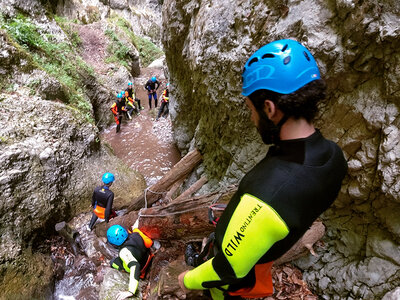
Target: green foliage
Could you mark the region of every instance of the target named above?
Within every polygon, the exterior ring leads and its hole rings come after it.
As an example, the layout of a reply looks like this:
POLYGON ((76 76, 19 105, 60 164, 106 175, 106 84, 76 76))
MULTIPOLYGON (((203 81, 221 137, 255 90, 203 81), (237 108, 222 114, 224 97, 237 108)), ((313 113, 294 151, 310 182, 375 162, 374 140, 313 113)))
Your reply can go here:
MULTIPOLYGON (((55 20, 68 36, 71 43, 65 42, 58 42, 53 35, 40 32, 40 29, 28 18, 19 14, 16 18, 4 21, 1 27, 5 29, 11 38, 23 48, 24 53, 27 57, 31 58, 36 67, 42 69, 51 76, 55 78, 64 86, 68 96, 66 103, 78 109, 89 121, 93 121, 91 105, 85 98, 82 93, 83 83, 82 76, 94 74, 93 68, 87 66, 80 56, 76 53, 75 49, 81 42, 78 33, 72 29, 65 19, 55 16, 55 20)), ((39 83, 37 82, 30 82, 31 93, 34 94, 35 88, 39 83)))
POLYGON ((35 49, 40 50, 41 46, 43 45, 44 41, 38 30, 34 24, 27 22, 27 18, 20 14, 16 18, 11 20, 11 22, 5 24, 4 26, 7 31, 11 34, 15 41, 26 49, 35 49))
POLYGON ((107 28, 109 29, 106 29, 105 34, 110 38, 111 42, 107 47, 107 52, 112 56, 109 56, 106 60, 107 63, 117 62, 118 63, 125 66, 126 67, 128 67, 126 60, 129 59, 129 51, 130 51, 129 47, 122 42, 118 37, 116 33, 111 29, 107 28))
POLYGON ((72 24, 64 17, 62 17, 55 15, 54 18, 57 23, 63 30, 67 35, 68 36, 71 43, 76 48, 82 45, 82 41, 80 37, 78 32, 75 30, 73 28, 70 24, 72 24))
POLYGON ((150 63, 159 58, 165 53, 160 49, 153 43, 149 40, 145 38, 137 36, 133 33, 132 28, 128 21, 123 18, 119 17, 115 17, 111 19, 109 19, 122 29, 129 38, 132 43, 139 52, 140 60, 143 67, 147 67, 150 63))

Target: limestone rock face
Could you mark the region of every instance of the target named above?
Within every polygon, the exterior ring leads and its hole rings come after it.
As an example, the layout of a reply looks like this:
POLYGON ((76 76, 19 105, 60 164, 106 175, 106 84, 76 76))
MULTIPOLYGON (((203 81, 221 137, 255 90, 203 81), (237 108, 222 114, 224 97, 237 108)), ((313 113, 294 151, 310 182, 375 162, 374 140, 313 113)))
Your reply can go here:
POLYGON ((209 185, 237 183, 247 171, 265 155, 266 149, 251 123, 241 95, 241 71, 248 57, 262 45, 277 39, 290 38, 300 41, 312 52, 328 85, 328 96, 316 124, 327 138, 334 140, 342 147, 349 165, 349 171, 339 196, 333 207, 324 216, 324 222, 327 226, 326 247, 318 249, 318 258, 311 256, 296 263, 305 270, 305 277, 314 290, 323 298, 372 299, 380 298, 400 284, 398 257, 400 234, 399 156, 400 50, 400 3, 394 0, 382 2, 350 0, 322 1, 316 0, 279 2, 275 1, 228 2, 223 0, 213 1, 178 1, 166 0, 163 6, 163 41, 171 84, 170 109, 178 147, 183 153, 197 146, 204 155, 204 170, 211 179, 209 185))
POLYGON ((106 170, 115 173, 117 178, 113 191, 118 195, 114 204, 120 207, 127 203, 135 193, 139 194, 142 187, 138 183, 135 191, 133 182, 144 182, 143 178, 129 169, 101 146, 98 135, 98 129, 68 106, 58 102, 44 100, 38 97, 28 97, 18 94, 0 94, 0 122, 5 125, 0 128, 0 183, 2 187, 0 212, 1 216, 0 229, 0 261, 15 259, 40 230, 44 233, 52 231, 55 223, 83 211, 90 211, 92 189, 101 183, 101 176, 106 170))
POLYGON ((54 1, 53 8, 58 15, 64 16, 70 19, 76 19, 86 24, 92 23, 108 17, 119 16, 123 17, 131 23, 134 33, 141 36, 147 36, 155 44, 160 45, 161 17, 161 5, 159 1, 149 0, 137 1, 139 0, 91 0, 87 1, 73 0, 67 1, 54 1))

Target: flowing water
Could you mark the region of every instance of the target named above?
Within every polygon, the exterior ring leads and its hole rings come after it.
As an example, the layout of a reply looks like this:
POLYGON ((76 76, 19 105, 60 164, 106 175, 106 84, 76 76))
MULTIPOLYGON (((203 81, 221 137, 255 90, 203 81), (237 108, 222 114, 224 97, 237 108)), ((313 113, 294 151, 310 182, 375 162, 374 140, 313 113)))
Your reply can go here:
POLYGON ((154 108, 154 100, 152 100, 152 110, 149 110, 148 96, 144 88, 145 83, 153 74, 160 78, 160 70, 150 68, 142 69, 142 76, 135 79, 135 85, 136 97, 141 100, 141 104, 144 108, 139 116, 134 116, 132 120, 128 121, 123 121, 120 133, 115 133, 116 125, 110 126, 102 135, 103 139, 111 145, 116 156, 124 160, 129 167, 138 171, 144 175, 148 186, 153 184, 159 180, 180 158, 179 152, 173 142, 170 117, 161 117, 159 121, 155 121, 160 105, 160 99, 166 83, 164 80, 157 92, 159 100, 157 109, 154 108))
MULTIPOLYGON (((136 97, 141 100, 141 104, 144 108, 139 116, 133 116, 132 120, 123 120, 120 132, 116 134, 116 123, 108 128, 101 134, 102 140, 110 144, 116 156, 123 160, 129 167, 138 171, 144 176, 148 187, 155 183, 180 160, 180 154, 175 145, 172 136, 171 121, 169 117, 162 117, 157 121, 155 120, 160 106, 160 99, 156 110, 153 102, 153 109, 149 109, 147 94, 143 86, 150 76, 157 76, 158 81, 162 80, 162 84, 157 92, 159 100, 166 83, 160 69, 152 68, 142 69, 141 77, 135 78, 135 85, 136 97)), ((75 217, 69 224, 79 233, 77 243, 81 251, 78 255, 73 255, 68 249, 68 245, 58 246, 52 254, 53 261, 60 266, 60 275, 55 282, 54 300, 69 299, 98 299, 99 285, 102 280, 102 276, 110 258, 108 251, 112 251, 107 246, 104 239, 97 238, 94 232, 89 232, 86 228, 92 213, 90 212, 75 217), (103 250, 98 251, 99 247, 103 250)), ((124 212, 116 212, 120 215, 124 212)))

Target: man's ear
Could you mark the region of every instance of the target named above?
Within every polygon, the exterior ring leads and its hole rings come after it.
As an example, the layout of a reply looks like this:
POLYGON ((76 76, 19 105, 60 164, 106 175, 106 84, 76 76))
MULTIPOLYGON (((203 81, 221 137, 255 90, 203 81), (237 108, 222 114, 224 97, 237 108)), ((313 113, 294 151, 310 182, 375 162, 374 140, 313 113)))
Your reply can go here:
POLYGON ((264 101, 264 111, 267 115, 270 120, 272 120, 276 113, 276 107, 274 102, 268 99, 264 101))

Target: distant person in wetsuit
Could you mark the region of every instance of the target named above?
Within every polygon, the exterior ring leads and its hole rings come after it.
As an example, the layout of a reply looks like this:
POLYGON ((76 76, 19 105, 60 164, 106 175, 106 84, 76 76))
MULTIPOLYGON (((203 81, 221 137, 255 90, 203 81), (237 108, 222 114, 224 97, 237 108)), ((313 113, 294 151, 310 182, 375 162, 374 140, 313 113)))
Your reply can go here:
POLYGON ((339 193, 343 179, 347 172, 347 163, 339 146, 333 142, 324 138, 320 131, 313 126, 313 121, 318 111, 318 103, 325 98, 325 82, 321 79, 318 67, 311 53, 297 41, 287 39, 272 42, 260 48, 247 61, 242 75, 244 100, 251 113, 251 119, 257 128, 265 144, 272 144, 266 156, 243 177, 236 192, 225 209, 216 226, 214 245, 214 257, 205 261, 199 261, 192 245, 188 246, 185 254, 186 262, 194 266, 192 270, 181 273, 178 278, 182 290, 208 289, 213 299, 262 298, 273 295, 273 286, 271 268, 273 262, 285 253, 299 240, 312 224, 333 202, 339 193))
POLYGON ((154 99, 155 103, 155 107, 157 107, 157 89, 159 88, 160 84, 157 80, 155 76, 153 76, 146 82, 145 87, 148 93, 149 105, 149 109, 153 108, 152 107, 152 96, 154 99))
POLYGON ((115 121, 117 125, 116 129, 116 133, 118 133, 120 131, 120 127, 122 122, 122 117, 123 115, 126 111, 125 105, 125 101, 123 99, 123 95, 120 93, 118 93, 117 96, 117 100, 114 102, 110 108, 110 109, 114 116, 115 121))
POLYGON ((133 88, 133 84, 132 82, 128 82, 128 86, 126 90, 124 91, 128 92, 128 97, 135 101, 136 102, 138 106, 138 109, 142 110, 145 108, 141 106, 141 100, 138 98, 137 98, 133 88))
POLYGON ((92 202, 93 212, 91 220, 87 228, 91 231, 99 217, 104 220, 108 223, 110 219, 114 218, 116 216, 116 212, 112 209, 114 197, 114 193, 109 189, 113 183, 115 179, 114 175, 108 172, 103 174, 102 179, 103 184, 95 188, 92 197, 92 202))
POLYGON ((161 99, 161 103, 158 114, 156 120, 157 122, 161 116, 167 117, 166 116, 168 115, 169 111, 169 83, 167 83, 166 86, 166 88, 163 92, 161 99))

